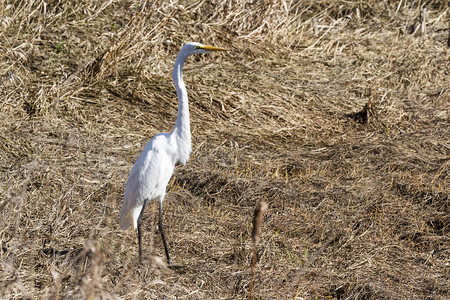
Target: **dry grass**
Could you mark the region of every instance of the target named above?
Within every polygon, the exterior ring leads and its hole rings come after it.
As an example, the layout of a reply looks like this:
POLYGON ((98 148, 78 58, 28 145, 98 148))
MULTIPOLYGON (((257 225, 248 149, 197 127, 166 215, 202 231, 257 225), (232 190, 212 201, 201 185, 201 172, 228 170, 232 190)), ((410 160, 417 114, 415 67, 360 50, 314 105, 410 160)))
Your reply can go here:
POLYGON ((251 280, 252 243, 251 239, 253 210, 261 199, 269 203, 263 219, 254 278, 253 296, 258 299, 447 299, 450 293, 449 178, 450 135, 449 108, 449 8, 444 1, 214 1, 180 1, 175 4, 100 0, 92 2, 28 0, 0 2, 0 259, 0 298, 41 298, 236 299, 247 298, 251 280), (229 48, 229 53, 191 57, 185 66, 184 77, 189 92, 194 153, 188 165, 176 169, 165 204, 166 232, 174 262, 183 267, 173 270, 154 266, 164 251, 156 228, 155 207, 148 206, 145 216, 145 248, 149 263, 138 266, 136 232, 119 230, 118 218, 126 178, 142 147, 156 133, 173 129, 177 105, 170 74, 175 56, 184 42, 197 41, 229 48))

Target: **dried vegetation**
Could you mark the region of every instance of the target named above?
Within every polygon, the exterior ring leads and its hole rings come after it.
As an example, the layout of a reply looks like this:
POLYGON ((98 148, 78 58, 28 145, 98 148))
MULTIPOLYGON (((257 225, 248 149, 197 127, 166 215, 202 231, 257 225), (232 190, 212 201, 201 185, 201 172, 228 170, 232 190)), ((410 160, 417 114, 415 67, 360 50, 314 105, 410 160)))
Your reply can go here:
POLYGON ((86 1, 0 1, 0 298, 205 299, 248 298, 250 284, 256 299, 448 299, 450 291, 449 178, 450 133, 449 110, 449 8, 446 1, 210 1, 86 1), (229 48, 229 53, 193 57, 186 63, 184 75, 190 98, 194 153, 188 165, 176 169, 165 204, 165 225, 174 261, 182 267, 173 271, 154 265, 163 254, 155 220, 155 207, 149 207, 145 215, 145 241, 148 263, 138 266, 136 232, 119 230, 118 219, 125 181, 133 163, 147 141, 156 133, 172 129, 178 108, 170 74, 175 56, 184 42, 197 41, 229 48), (252 269, 252 217, 256 203, 267 201, 253 274, 252 269))

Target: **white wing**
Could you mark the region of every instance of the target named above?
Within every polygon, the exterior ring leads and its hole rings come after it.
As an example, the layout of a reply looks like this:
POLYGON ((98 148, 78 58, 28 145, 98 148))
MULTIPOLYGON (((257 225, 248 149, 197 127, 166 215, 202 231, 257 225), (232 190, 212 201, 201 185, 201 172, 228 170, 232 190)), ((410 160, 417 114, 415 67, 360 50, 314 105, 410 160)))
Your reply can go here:
POLYGON ((126 230, 131 224, 136 229, 139 215, 146 199, 149 201, 159 197, 164 197, 166 187, 173 173, 174 165, 174 158, 172 154, 172 148, 169 143, 170 139, 170 135, 166 134, 158 134, 148 143, 136 161, 131 171, 125 188, 124 199, 121 211, 120 222, 121 229, 126 230))

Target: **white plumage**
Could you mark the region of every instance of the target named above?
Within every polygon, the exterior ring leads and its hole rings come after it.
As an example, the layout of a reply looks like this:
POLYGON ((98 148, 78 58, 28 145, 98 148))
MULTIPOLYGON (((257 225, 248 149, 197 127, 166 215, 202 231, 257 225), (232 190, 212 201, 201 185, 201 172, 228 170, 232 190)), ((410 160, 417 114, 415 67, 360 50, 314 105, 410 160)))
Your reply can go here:
POLYGON ((131 171, 126 184, 123 203, 120 218, 120 225, 121 229, 126 230, 131 224, 134 229, 138 228, 139 248, 139 256, 141 261, 142 254, 141 231, 140 226, 146 202, 158 199, 160 201, 159 210, 159 228, 163 241, 168 262, 170 266, 171 263, 162 225, 162 204, 166 191, 166 187, 172 175, 176 163, 186 164, 192 151, 189 114, 188 99, 186 89, 182 79, 182 68, 185 61, 190 55, 198 53, 206 53, 212 51, 225 51, 225 49, 199 44, 201 43, 188 43, 182 47, 176 59, 172 75, 174 84, 178 95, 178 110, 176 123, 172 133, 162 133, 154 136, 146 146, 136 161, 131 171))
POLYGON ((125 189, 123 206, 121 211, 120 224, 121 229, 126 230, 131 224, 136 230, 138 219, 145 201, 150 200, 158 199, 162 201, 165 194, 166 187, 172 175, 176 160, 176 152, 177 144, 172 134, 167 134, 163 133, 157 135, 147 144, 135 163, 128 178, 125 189))

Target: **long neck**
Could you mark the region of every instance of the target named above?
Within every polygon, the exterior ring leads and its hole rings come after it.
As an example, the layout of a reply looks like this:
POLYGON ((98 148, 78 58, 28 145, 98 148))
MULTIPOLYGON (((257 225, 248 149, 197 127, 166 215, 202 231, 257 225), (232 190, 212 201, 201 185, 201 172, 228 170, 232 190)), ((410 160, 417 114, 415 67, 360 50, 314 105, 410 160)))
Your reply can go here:
POLYGON ((179 146, 186 148, 187 149, 183 149, 188 152, 187 155, 191 152, 191 139, 190 126, 189 111, 187 91, 182 78, 182 70, 184 62, 187 57, 181 53, 180 53, 176 59, 172 75, 174 84, 177 92, 178 100, 178 110, 176 122, 175 127, 173 132, 176 136, 177 140, 179 140, 179 146))

